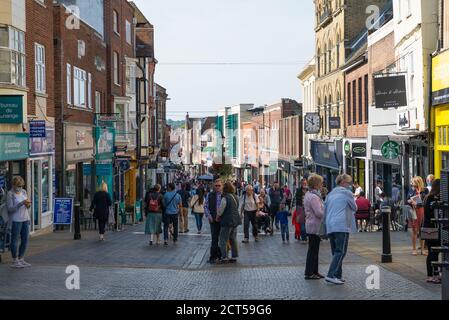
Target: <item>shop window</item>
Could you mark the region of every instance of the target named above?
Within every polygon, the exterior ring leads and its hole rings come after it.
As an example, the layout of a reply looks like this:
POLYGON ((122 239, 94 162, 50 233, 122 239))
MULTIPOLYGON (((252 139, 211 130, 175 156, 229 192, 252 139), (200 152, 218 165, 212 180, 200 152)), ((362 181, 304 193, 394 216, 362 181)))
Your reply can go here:
POLYGON ((49 162, 47 161, 43 161, 42 164, 42 178, 41 182, 42 190, 42 213, 44 213, 50 211, 50 183, 52 176, 50 171, 49 162))

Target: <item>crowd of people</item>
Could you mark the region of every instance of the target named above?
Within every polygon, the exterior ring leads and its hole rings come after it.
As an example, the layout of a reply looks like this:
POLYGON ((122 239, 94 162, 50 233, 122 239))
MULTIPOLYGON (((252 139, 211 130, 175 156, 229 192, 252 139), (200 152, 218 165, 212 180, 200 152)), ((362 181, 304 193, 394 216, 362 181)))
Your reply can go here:
MULTIPOLYGON (((193 183, 189 176, 178 180, 179 184, 169 183, 165 190, 158 184, 148 189, 144 199, 145 217, 145 232, 149 237, 149 246, 160 245, 168 246, 171 239, 176 245, 179 233, 189 233, 189 213, 194 215, 198 234, 203 233, 203 223, 204 217, 210 226, 211 240, 209 262, 213 264, 236 263, 239 256, 237 237, 237 230, 242 224, 244 236, 242 243, 247 244, 252 240, 259 243, 261 233, 272 237, 276 231, 280 233, 283 243, 290 243, 290 234, 289 225, 294 226, 295 240, 308 245, 305 273, 305 280, 315 280, 324 279, 329 283, 340 285, 344 284, 342 265, 348 250, 350 234, 358 232, 366 232, 371 223, 373 210, 379 222, 379 231, 382 227, 381 209, 386 205, 390 206, 394 217, 401 201, 399 187, 394 184, 391 197, 386 197, 383 184, 379 181, 375 189, 375 200, 373 204, 368 200, 362 187, 347 174, 339 175, 335 181, 336 186, 330 193, 325 186, 323 178, 316 174, 310 174, 307 178, 303 178, 293 193, 286 184, 282 188, 278 182, 270 186, 262 186, 256 181, 252 183, 232 182, 216 179, 213 183, 201 182, 193 183), (332 259, 327 275, 323 276, 319 271, 319 254, 320 244, 323 239, 329 240, 332 253, 332 259)), ((440 180, 436 180, 432 175, 426 178, 427 187, 421 177, 412 178, 410 190, 405 200, 406 216, 406 227, 410 232, 412 240, 412 255, 417 256, 420 249, 422 255, 427 255, 428 283, 441 284, 440 271, 431 264, 438 259, 438 253, 431 249, 439 245, 435 222, 433 204, 440 198, 440 180), (416 249, 418 238, 421 246, 416 249)), ((7 193, 7 209, 12 225, 11 243, 10 247, 13 260, 12 267, 22 268, 31 266, 24 259, 27 246, 30 223, 29 209, 31 204, 24 189, 24 180, 16 176, 13 180, 13 188, 7 193), (21 243, 18 248, 19 238, 21 243)), ((104 241, 105 227, 113 214, 111 197, 107 189, 107 185, 103 183, 101 190, 95 193, 90 209, 94 212, 94 217, 99 223, 100 241, 104 241)))

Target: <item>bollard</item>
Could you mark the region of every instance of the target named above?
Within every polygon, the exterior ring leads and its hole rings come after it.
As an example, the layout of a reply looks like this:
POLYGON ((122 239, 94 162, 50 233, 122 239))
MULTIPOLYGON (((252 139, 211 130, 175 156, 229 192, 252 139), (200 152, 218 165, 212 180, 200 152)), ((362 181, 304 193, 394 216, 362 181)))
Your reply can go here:
POLYGON ((81 236, 80 217, 80 203, 78 202, 74 204, 74 240, 81 240, 81 236))
POLYGON ((383 245, 383 250, 381 262, 384 263, 392 263, 391 244, 390 223, 391 211, 391 207, 387 206, 383 206, 381 209, 382 215, 382 223, 383 245))

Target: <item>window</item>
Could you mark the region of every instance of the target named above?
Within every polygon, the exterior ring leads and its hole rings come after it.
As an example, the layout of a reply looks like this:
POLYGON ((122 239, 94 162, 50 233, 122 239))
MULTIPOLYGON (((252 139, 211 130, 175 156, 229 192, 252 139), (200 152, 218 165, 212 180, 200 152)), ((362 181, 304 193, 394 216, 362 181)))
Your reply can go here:
POLYGON ((0 83, 6 83, 24 87, 26 83, 25 72, 25 45, 24 32, 21 31, 12 27, 4 27, 0 29, 0 83))
POLYGON ((127 19, 126 21, 126 39, 127 43, 131 45, 132 43, 132 31, 131 24, 127 19))
POLYGON ((362 87, 362 79, 361 76, 358 80, 358 108, 359 112, 358 117, 358 123, 360 126, 363 122, 363 106, 362 87))
POLYGON ((88 75, 88 95, 87 106, 90 110, 91 109, 93 108, 92 101, 92 76, 90 72, 88 75))
POLYGON ((136 65, 134 64, 129 64, 131 65, 127 65, 126 72, 126 85, 127 93, 131 94, 135 94, 136 92, 136 65))
POLYGON ((35 83, 36 91, 41 93, 45 93, 46 89, 46 82, 45 61, 45 47, 41 45, 36 43, 35 46, 35 83))
POLYGON ((120 85, 119 80, 119 55, 116 51, 115 53, 114 51, 113 56, 114 62, 113 60, 114 68, 114 82, 116 85, 120 85))
POLYGON ((101 93, 97 91, 95 93, 95 113, 101 113, 101 93))
POLYGON ((126 121, 125 104, 116 104, 115 110, 115 114, 116 112, 118 118, 116 124, 116 131, 117 139, 121 139, 122 140, 126 139, 126 121))
POLYGON ((364 78, 364 92, 365 110, 365 122, 366 124, 369 123, 369 107, 368 90, 368 75, 365 75, 364 78))
POLYGON ((405 0, 406 4, 406 8, 405 13, 406 11, 406 16, 409 17, 412 13, 411 8, 412 10, 412 7, 411 0, 405 0))
POLYGON ((113 29, 115 33, 119 34, 119 17, 117 11, 113 10, 113 29))
POLYGON ((86 71, 83 70, 76 67, 74 67, 74 104, 79 107, 86 107, 86 98, 87 78, 86 71))
POLYGON ((73 101, 72 100, 72 76, 71 65, 69 64, 67 64, 66 84, 67 86, 66 91, 67 89, 67 103, 70 105, 72 105, 73 101))
POLYGON ((357 111, 357 92, 356 83, 355 79, 352 83, 352 92, 353 90, 352 96, 353 100, 352 98, 352 125, 356 125, 357 121, 356 115, 357 111))
POLYGON ((414 52, 411 52, 408 56, 409 62, 409 66, 408 71, 409 77, 410 99, 412 102, 415 98, 415 75, 414 56, 414 52))

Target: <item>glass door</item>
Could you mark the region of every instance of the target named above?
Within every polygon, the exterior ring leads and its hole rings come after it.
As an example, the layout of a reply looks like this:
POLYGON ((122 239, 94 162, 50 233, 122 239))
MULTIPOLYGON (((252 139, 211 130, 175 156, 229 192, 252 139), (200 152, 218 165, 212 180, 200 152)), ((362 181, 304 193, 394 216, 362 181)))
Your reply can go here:
POLYGON ((32 182, 31 180, 32 192, 31 196, 32 208, 32 217, 31 232, 39 230, 41 225, 41 216, 40 212, 42 196, 41 193, 42 188, 41 187, 41 160, 36 160, 32 161, 31 170, 31 176, 32 182))

